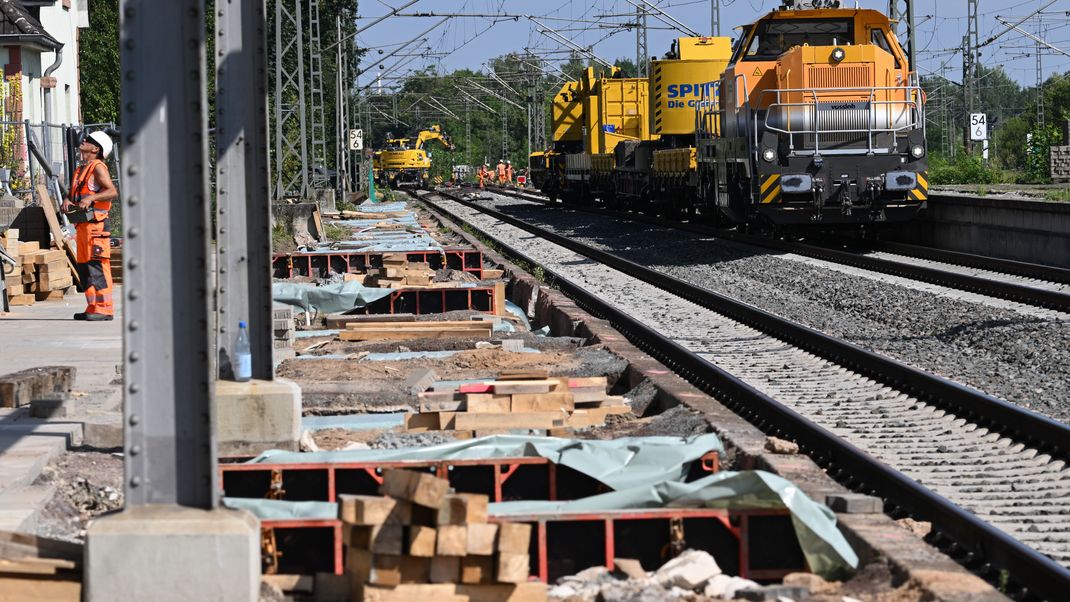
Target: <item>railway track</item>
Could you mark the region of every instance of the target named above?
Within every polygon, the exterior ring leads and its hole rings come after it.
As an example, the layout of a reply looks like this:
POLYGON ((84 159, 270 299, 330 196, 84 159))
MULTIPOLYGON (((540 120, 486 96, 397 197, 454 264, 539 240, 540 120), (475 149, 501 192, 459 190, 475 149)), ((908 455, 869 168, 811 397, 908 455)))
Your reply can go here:
POLYGON ((794 439, 835 477, 852 488, 883 497, 891 514, 932 521, 939 536, 972 569, 993 580, 1005 570, 1023 598, 1060 599, 1070 585, 1070 473, 1065 462, 1070 443, 1070 429, 1066 425, 723 296, 692 285, 474 203, 439 193, 423 194, 423 200, 459 223, 470 224, 517 258, 542 266, 555 285, 592 313, 606 318, 638 345, 766 431, 794 439))
MULTIPOLYGON (((703 234, 750 245, 900 277, 1070 314, 1070 270, 1066 269, 903 244, 878 242, 863 250, 848 250, 853 243, 839 239, 827 239, 821 244, 776 239, 702 225, 584 205, 567 204, 568 208, 703 234)), ((557 204, 541 195, 504 188, 491 188, 493 192, 535 203, 557 204)))

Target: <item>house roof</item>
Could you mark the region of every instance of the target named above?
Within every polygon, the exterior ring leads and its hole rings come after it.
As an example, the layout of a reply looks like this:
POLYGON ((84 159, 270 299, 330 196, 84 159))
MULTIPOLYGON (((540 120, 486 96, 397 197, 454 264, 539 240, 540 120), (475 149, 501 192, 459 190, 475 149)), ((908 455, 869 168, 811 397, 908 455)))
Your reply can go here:
POLYGON ((19 0, 0 0, 0 45, 14 45, 34 46, 46 51, 56 50, 62 48, 62 44, 47 32, 39 21, 30 14, 19 0))

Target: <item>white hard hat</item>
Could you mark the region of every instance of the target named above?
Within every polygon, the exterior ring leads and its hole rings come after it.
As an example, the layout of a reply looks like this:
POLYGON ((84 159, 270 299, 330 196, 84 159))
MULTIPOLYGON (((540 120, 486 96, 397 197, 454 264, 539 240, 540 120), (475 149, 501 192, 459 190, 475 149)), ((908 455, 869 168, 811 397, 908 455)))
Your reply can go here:
POLYGON ((89 134, 88 139, 101 148, 101 158, 103 159, 108 157, 113 147, 113 143, 110 137, 104 131, 97 131, 89 134))

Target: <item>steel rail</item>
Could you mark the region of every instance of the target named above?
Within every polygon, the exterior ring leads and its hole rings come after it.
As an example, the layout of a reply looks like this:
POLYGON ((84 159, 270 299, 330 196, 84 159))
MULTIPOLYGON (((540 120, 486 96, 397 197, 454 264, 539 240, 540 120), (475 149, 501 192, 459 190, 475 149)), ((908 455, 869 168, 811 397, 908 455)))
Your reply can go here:
MULTIPOLYGON (((1070 294, 948 271, 930 267, 909 264, 801 242, 775 239, 697 224, 674 221, 663 218, 569 203, 559 203, 572 209, 637 221, 714 236, 719 238, 850 266, 998 298, 1070 313, 1070 294)), ((1070 270, 977 256, 966 256, 974 258, 975 267, 992 271, 1003 271, 1002 266, 1018 266, 1008 274, 1023 275, 1052 282, 1063 282, 1070 278, 1070 270), (1032 266, 1032 273, 1020 274, 1027 266, 1032 266), (981 260, 992 260, 988 265, 983 264, 981 260)), ((530 194, 495 188, 494 192, 534 202, 553 205, 558 203, 530 194)), ((944 252, 950 257, 953 252, 944 252)), ((962 257, 967 254, 953 254, 962 257)))
MULTIPOLYGON (((837 479, 857 478, 861 489, 884 498, 895 513, 904 512, 932 522, 936 529, 968 552, 968 561, 988 566, 982 572, 991 578, 992 568, 1006 570, 1025 592, 1052 600, 1060 599, 1070 587, 1070 570, 921 485, 748 384, 617 309, 551 270, 555 285, 591 313, 608 320, 631 341, 765 431, 788 435, 802 446, 837 479)), ((1001 434, 1061 457, 1070 447, 1070 427, 999 399, 898 362, 733 299, 693 285, 459 197, 439 190, 435 193, 566 248, 859 373, 881 381, 1001 434)), ((541 264, 520 250, 496 240, 505 253, 534 265, 541 264)), ((436 206, 436 210, 463 224, 463 218, 436 206)))
POLYGON ((1058 267, 947 250, 919 245, 888 241, 875 241, 866 243, 867 247, 873 250, 899 254, 917 258, 947 263, 962 266, 1065 284, 1070 284, 1070 269, 1058 267))

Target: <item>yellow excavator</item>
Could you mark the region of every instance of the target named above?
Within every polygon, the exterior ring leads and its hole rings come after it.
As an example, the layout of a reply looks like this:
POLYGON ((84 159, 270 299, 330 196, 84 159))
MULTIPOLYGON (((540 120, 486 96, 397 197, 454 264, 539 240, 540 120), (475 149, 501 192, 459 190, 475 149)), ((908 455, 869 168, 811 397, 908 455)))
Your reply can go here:
POLYGON ((439 125, 432 125, 427 129, 419 132, 415 138, 393 138, 387 140, 387 148, 377 152, 373 156, 374 177, 380 185, 395 188, 407 185, 420 187, 428 185, 431 162, 431 154, 424 149, 425 145, 432 141, 437 141, 449 150, 454 150, 454 145, 447 135, 443 133, 439 125))

